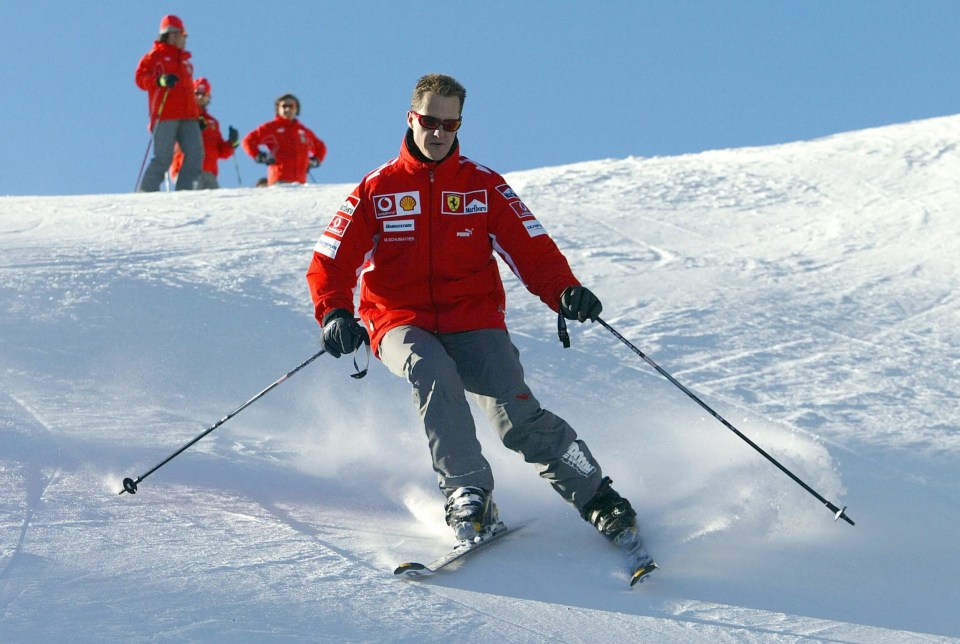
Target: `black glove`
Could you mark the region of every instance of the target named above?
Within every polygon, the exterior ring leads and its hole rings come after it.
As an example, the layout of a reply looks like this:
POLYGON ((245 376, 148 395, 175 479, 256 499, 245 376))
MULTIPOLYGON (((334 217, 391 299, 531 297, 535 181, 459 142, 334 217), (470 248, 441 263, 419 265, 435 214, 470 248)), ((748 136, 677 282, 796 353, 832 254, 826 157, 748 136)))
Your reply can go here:
POLYGON ((173 74, 164 74, 159 76, 157 83, 160 87, 169 88, 173 88, 179 79, 177 75, 173 74))
POLYGON ((560 299, 560 313, 567 319, 583 322, 587 320, 596 321, 603 309, 599 299, 588 289, 582 286, 571 286, 564 290, 560 299))
POLYGON ((308 164, 311 169, 319 167, 321 163, 321 161, 315 157, 311 157, 308 164))
POLYGON ((259 151, 256 156, 254 160, 258 163, 269 165, 275 164, 276 160, 272 153, 270 153, 259 151))
POLYGON ((202 131, 206 129, 207 125, 206 119, 205 118, 201 116, 198 120, 200 129, 202 131))
POLYGON ((237 130, 233 126, 229 126, 228 131, 228 137, 227 142, 235 148, 239 145, 239 134, 237 130))
POLYGON ((334 309, 324 315, 323 320, 322 347, 334 358, 338 358, 342 355, 354 352, 364 343, 369 343, 369 337, 365 328, 359 324, 347 309, 334 309))

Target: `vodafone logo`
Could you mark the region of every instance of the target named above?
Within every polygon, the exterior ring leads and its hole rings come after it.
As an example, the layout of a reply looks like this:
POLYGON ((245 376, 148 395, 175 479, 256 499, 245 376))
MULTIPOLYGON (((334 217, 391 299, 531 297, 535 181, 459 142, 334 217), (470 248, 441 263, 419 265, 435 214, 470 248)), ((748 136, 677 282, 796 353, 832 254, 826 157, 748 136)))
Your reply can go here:
POLYGON ((347 228, 352 221, 346 217, 335 215, 326 228, 325 232, 338 237, 343 237, 347 228))

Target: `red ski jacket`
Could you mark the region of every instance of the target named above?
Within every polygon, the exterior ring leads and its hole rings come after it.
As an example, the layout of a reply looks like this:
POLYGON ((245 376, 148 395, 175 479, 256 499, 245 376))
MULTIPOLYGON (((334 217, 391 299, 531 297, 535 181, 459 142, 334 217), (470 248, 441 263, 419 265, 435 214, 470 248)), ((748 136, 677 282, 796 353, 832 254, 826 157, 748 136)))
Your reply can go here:
POLYGON ((136 70, 135 79, 137 86, 148 92, 151 131, 157 121, 195 119, 199 118, 200 112, 194 96, 193 65, 189 60, 192 54, 167 43, 155 42, 153 48, 140 61, 136 70), (162 74, 174 74, 179 78, 172 88, 162 88, 156 83, 162 74), (158 119, 158 110, 163 106, 158 119))
POLYGON ((261 145, 265 146, 277 161, 267 167, 268 184, 272 185, 277 182, 291 182, 306 183, 309 166, 309 160, 311 156, 322 162, 326 154, 326 145, 312 131, 297 120, 289 120, 278 116, 272 121, 266 122, 246 135, 242 142, 244 150, 255 159, 261 145))
MULTIPOLYGON (((218 160, 230 158, 233 154, 235 149, 233 145, 223 139, 218 120, 204 108, 201 112, 200 119, 205 125, 202 131, 202 139, 204 150, 204 157, 202 165, 202 171, 208 172, 218 177, 218 160)), ((170 169, 171 177, 175 177, 179 172, 183 162, 183 154, 177 144, 170 169)))
POLYGON ((531 292, 556 312, 563 289, 579 284, 562 253, 535 217, 499 174, 460 155, 458 142, 444 161, 428 162, 411 154, 409 133, 398 157, 367 175, 342 204, 319 239, 306 275, 318 322, 333 308, 354 309, 353 291, 360 279, 359 315, 367 326, 375 352, 385 332, 399 325, 414 325, 432 332, 448 333, 488 328, 505 329, 505 294, 494 252, 499 255, 531 292))

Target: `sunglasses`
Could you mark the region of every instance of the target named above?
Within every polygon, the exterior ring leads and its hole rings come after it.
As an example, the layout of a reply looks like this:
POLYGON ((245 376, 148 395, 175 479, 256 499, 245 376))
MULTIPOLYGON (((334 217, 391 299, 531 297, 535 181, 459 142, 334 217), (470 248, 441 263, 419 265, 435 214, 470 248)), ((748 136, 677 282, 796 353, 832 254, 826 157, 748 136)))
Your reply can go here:
POLYGON ((282 109, 291 109, 296 108, 296 104, 294 103, 282 103, 278 106, 282 109))
POLYGON ((440 119, 436 117, 420 114, 414 111, 410 112, 416 116, 420 125, 428 130, 436 130, 441 128, 445 131, 450 132, 454 132, 458 130, 462 123, 462 118, 452 119, 440 119))
POLYGON ((206 92, 200 91, 195 91, 195 95, 198 96, 205 96, 207 95, 206 92))

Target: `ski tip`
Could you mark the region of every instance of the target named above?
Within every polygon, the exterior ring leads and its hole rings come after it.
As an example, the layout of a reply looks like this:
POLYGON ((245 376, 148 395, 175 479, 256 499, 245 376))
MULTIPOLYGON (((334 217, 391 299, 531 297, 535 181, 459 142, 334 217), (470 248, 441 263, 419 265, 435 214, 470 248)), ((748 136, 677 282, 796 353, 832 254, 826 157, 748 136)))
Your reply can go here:
POLYGON ((394 575, 412 578, 430 575, 432 572, 424 564, 413 562, 407 562, 399 565, 394 571, 394 575))
POLYGON ((643 583, 646 579, 654 570, 658 569, 658 565, 652 561, 647 564, 638 567, 631 577, 630 586, 632 587, 639 583, 643 583))

